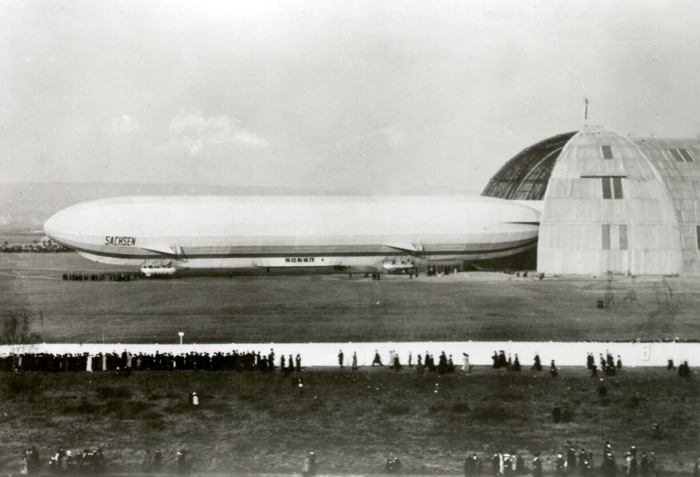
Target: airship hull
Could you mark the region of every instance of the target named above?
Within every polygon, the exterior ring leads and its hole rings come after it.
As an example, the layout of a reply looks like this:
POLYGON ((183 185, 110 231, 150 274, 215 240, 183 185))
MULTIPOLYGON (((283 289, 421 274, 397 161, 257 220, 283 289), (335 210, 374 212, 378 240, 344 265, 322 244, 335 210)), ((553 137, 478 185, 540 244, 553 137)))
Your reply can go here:
POLYGON ((479 197, 334 197, 166 196, 162 197, 125 197, 82 203, 57 213, 45 225, 45 231, 50 238, 94 261, 111 264, 137 266, 156 261, 167 261, 178 268, 207 269, 323 267, 367 267, 381 269, 383 263, 408 257, 416 261, 476 261, 503 257, 523 252, 536 246, 540 213, 530 206, 504 200, 479 197))

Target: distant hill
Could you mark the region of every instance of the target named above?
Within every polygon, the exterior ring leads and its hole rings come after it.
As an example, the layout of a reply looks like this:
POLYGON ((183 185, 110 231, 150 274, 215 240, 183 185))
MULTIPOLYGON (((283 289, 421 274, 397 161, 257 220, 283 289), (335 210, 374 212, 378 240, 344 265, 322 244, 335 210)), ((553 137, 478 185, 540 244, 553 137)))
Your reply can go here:
POLYGON ((82 202, 112 197, 138 195, 374 195, 378 194, 397 195, 415 194, 422 195, 468 193, 457 191, 442 190, 436 191, 370 191, 359 189, 350 189, 328 191, 288 187, 240 186, 218 186, 195 184, 137 184, 115 183, 40 183, 36 184, 16 183, 0 184, 0 230, 4 233, 42 233, 44 222, 53 214, 67 207, 82 202))

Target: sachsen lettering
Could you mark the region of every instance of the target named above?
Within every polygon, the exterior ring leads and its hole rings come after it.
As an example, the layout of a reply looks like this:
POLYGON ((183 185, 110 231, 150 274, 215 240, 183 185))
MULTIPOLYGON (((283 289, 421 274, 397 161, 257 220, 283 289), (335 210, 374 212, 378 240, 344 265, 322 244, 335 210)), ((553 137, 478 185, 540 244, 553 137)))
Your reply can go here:
POLYGON ((121 236, 105 236, 105 245, 122 246, 135 246, 136 242, 135 237, 121 236))

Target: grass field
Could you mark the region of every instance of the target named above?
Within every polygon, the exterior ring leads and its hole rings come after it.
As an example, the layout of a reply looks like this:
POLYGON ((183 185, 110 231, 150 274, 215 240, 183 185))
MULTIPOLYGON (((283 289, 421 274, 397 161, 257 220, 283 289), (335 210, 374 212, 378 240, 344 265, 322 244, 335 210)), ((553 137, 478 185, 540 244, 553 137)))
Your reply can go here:
POLYGON ((22 448, 36 444, 45 460, 58 446, 75 450, 103 447, 112 472, 138 471, 146 449, 162 449, 167 473, 175 472, 174 453, 182 447, 192 453, 194 471, 205 473, 299 473, 305 452, 316 451, 322 473, 378 474, 389 454, 400 457, 406 474, 459 474, 467 451, 486 459, 492 452, 517 450, 530 464, 533 452, 542 452, 546 470, 552 469, 555 454, 573 444, 578 452, 582 447, 593 452, 596 467, 602 462, 601 450, 606 439, 612 443, 619 467, 628 448, 636 444, 639 454, 655 450, 659 467, 669 475, 691 474, 700 430, 700 387, 697 380, 683 380, 674 373, 658 369, 630 369, 606 380, 591 379, 583 369, 564 368, 559 378, 551 378, 545 373, 514 373, 477 366, 471 375, 420 375, 408 367, 398 374, 386 369, 362 368, 356 372, 325 369, 303 372, 304 388, 294 387, 281 373, 263 374, 259 372, 139 372, 127 379, 111 377, 110 373, 84 373, 1 375, 3 399, 0 405, 0 470, 16 473, 22 448), (572 413, 572 422, 554 424, 550 416, 553 405, 568 406, 572 413), (199 409, 188 405, 188 392, 197 391, 202 400, 199 409), (660 440, 652 440, 651 428, 658 420, 665 436, 660 440))
POLYGON ((555 278, 536 281, 503 274, 468 273, 439 278, 409 279, 405 276, 385 276, 379 281, 345 274, 309 273, 294 275, 241 274, 234 276, 186 276, 165 280, 142 280, 131 282, 76 282, 60 280, 64 271, 103 271, 111 269, 88 262, 75 254, 0 254, 0 317, 28 314, 34 331, 46 342, 170 342, 178 328, 193 342, 292 342, 496 340, 543 341, 658 339, 700 339, 700 291, 697 278, 555 278), (601 299, 610 305, 607 309, 596 309, 596 301, 601 299))

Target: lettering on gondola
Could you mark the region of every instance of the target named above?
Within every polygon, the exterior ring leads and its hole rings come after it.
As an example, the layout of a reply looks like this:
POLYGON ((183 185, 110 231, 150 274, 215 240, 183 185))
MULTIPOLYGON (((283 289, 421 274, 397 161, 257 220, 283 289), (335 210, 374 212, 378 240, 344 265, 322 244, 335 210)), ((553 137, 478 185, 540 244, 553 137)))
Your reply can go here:
POLYGON ((285 262, 288 263, 307 263, 314 262, 314 257, 293 257, 291 258, 285 258, 285 262))
POLYGON ((105 236, 105 245, 120 246, 136 246, 136 238, 128 236, 105 236))

